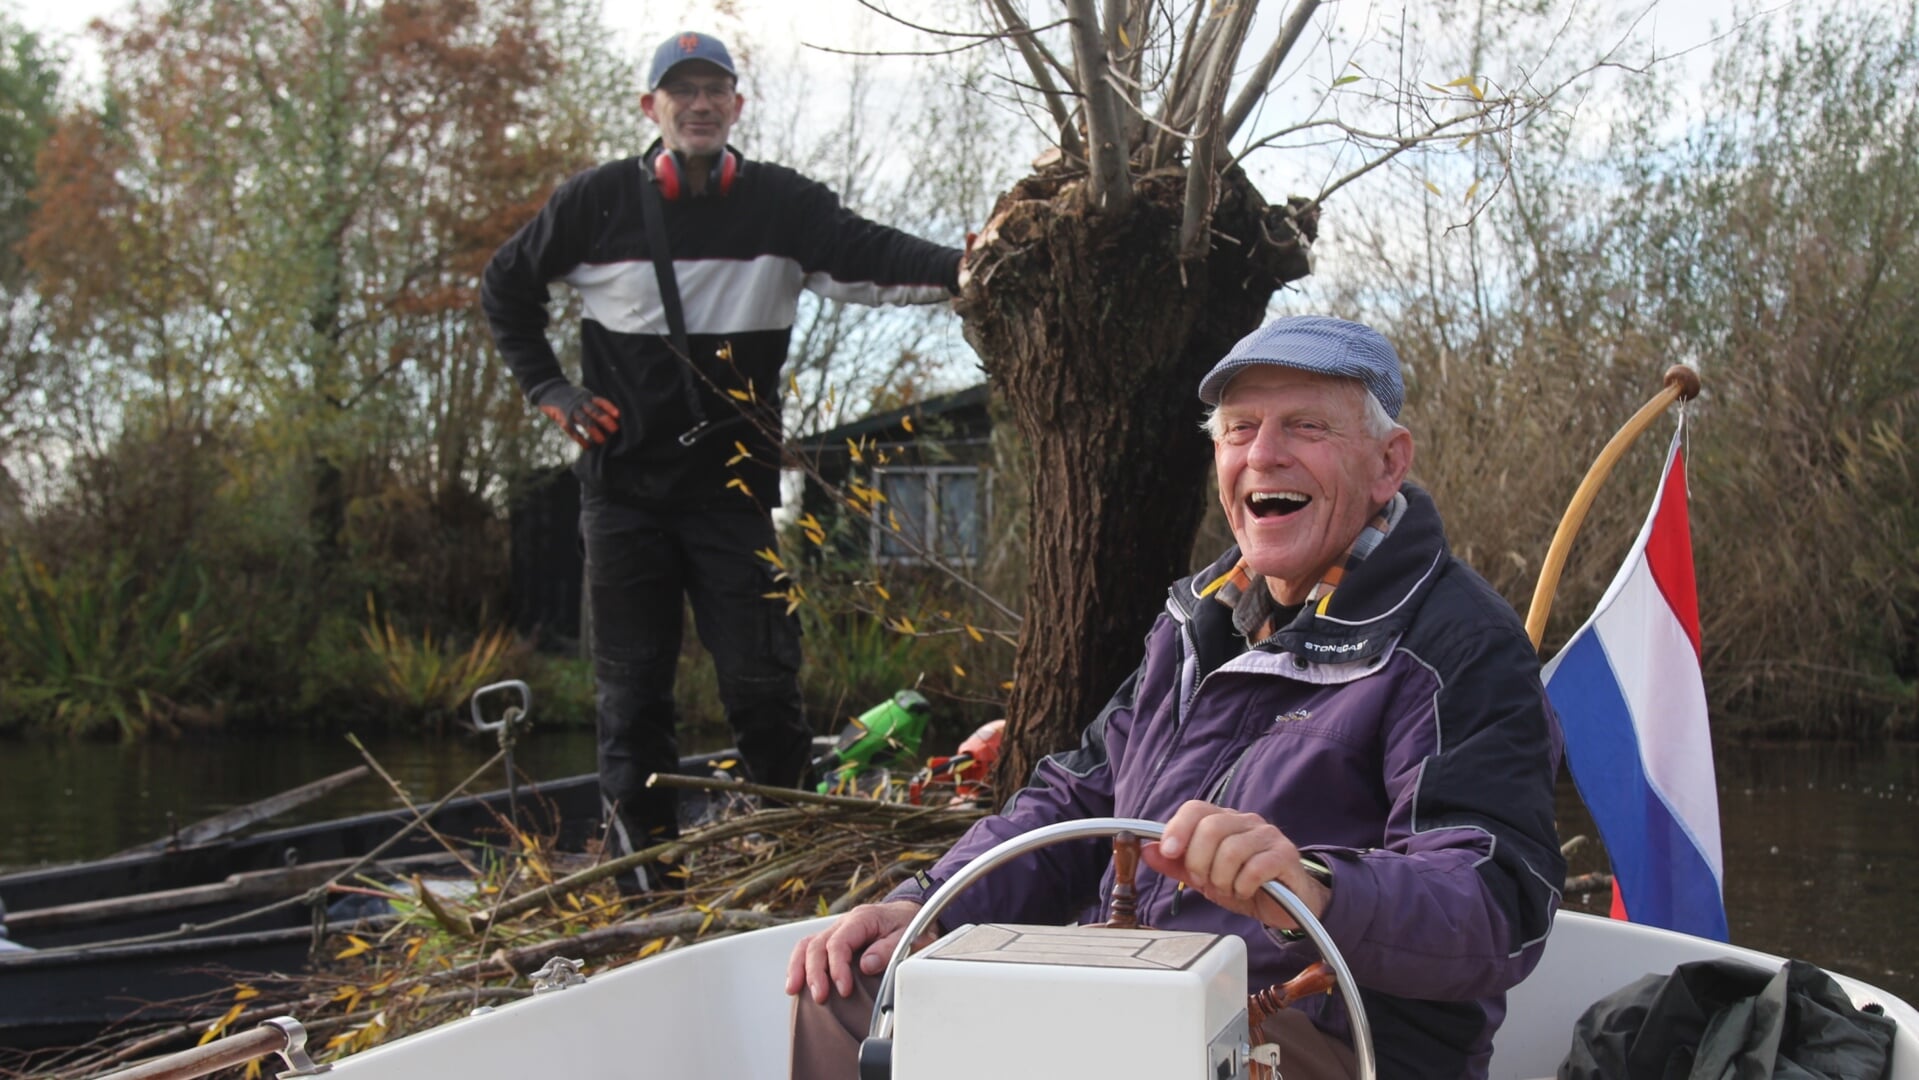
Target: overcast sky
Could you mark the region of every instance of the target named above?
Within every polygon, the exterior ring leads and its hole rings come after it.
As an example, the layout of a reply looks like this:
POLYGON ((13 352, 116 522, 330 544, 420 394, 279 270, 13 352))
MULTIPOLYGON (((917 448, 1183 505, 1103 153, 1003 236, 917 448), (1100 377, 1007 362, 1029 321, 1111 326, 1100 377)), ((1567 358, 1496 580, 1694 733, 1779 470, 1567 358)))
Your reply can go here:
MULTIPOLYGON (((802 85, 826 87, 850 66, 847 58, 789 43, 864 49, 942 48, 951 41, 920 37, 876 15, 858 0, 731 0, 724 4, 686 0, 604 0, 605 20, 624 52, 637 58, 649 54, 656 41, 680 28, 711 28, 726 36, 743 24, 763 50, 761 58, 801 69, 802 85), (715 7, 730 8, 740 19, 732 24, 713 16, 715 7)), ((1555 0, 1559 11, 1597 11, 1622 23, 1638 17, 1627 59, 1638 64, 1651 55, 1678 56, 1668 67, 1695 79, 1705 76, 1715 52, 1714 33, 1725 31, 1740 11, 1784 12, 1771 22, 1781 26, 1816 13, 1828 0, 1587 0, 1555 0)), ((1336 0, 1327 6, 1338 43, 1329 46, 1317 27, 1287 69, 1302 68, 1307 77, 1289 80, 1250 130, 1268 130, 1301 114, 1342 71, 1346 50, 1410 19, 1430 19, 1437 5, 1411 0, 1336 0)), ((28 27, 69 40, 82 81, 97 74, 98 58, 84 32, 96 17, 111 18, 131 8, 125 0, 0 0, 0 6, 11 6, 28 27)), ((1311 192, 1352 167, 1351 155, 1308 149, 1254 155, 1247 163, 1255 182, 1270 195, 1311 192)), ((1396 216, 1380 199, 1420 198, 1422 175, 1376 173, 1341 197, 1354 225, 1367 214, 1396 216)), ((1576 100, 1582 128, 1597 134, 1605 129, 1605 116, 1631 88, 1615 71, 1590 81, 1576 100)), ((910 100, 912 84, 925 77, 925 63, 894 57, 870 73, 878 87, 897 82, 897 89, 875 95, 877 101, 910 100)), ((886 0, 895 10, 931 24, 942 20, 930 11, 952 6, 927 0, 886 0)), ((1442 179, 1449 216, 1469 217, 1462 198, 1471 176, 1442 179)), ((1320 277, 1338 273, 1338 221, 1327 222, 1335 234, 1323 237, 1320 277)), ((1407 60, 1395 52, 1363 54, 1377 68, 1405 67, 1407 60)), ((1445 82, 1464 72, 1416 69, 1406 76, 1424 82, 1445 82)), ((1261 6, 1260 19, 1275 25, 1292 4, 1273 1, 1261 6)), ((1560 50, 1597 49, 1602 42, 1559 41, 1560 50)), ((1274 29, 1262 25, 1250 36, 1257 41, 1269 40, 1274 29)), ((1674 116, 1674 125, 1698 122, 1697 116, 1674 116)), ((1519 58, 1503 54, 1495 59, 1509 65, 1519 58)), ((822 89, 821 101, 832 100, 830 89, 822 89)), ((1898 0, 1860 0, 1891 5, 1898 0)), ((1423 43, 1420 32, 1406 36, 1423 43)))

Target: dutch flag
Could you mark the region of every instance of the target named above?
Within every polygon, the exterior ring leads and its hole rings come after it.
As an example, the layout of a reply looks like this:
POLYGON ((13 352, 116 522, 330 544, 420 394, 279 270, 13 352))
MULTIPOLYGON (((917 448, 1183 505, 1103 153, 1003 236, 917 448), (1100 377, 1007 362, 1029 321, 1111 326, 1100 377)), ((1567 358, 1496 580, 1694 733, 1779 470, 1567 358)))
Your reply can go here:
POLYGON ((1563 724, 1569 769, 1609 851, 1615 878, 1613 916, 1722 941, 1729 939, 1722 897, 1723 868, 1715 779, 1701 666, 1700 640, 1681 435, 1675 434, 1651 515, 1593 615, 1544 670, 1547 692, 1563 724))

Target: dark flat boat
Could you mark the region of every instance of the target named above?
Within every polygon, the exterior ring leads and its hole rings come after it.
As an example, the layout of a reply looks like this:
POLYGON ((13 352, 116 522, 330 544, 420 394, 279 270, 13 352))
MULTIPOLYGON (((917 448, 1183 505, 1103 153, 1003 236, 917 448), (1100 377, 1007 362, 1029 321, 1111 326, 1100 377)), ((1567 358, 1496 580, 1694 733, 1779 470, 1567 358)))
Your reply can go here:
MULTIPOLYGON (((415 815, 400 808, 181 847, 0 875, 0 924, 20 950, 0 950, 0 1052, 82 1044, 119 1021, 176 1022, 209 1015, 209 1006, 185 999, 222 992, 250 974, 301 971, 309 962, 316 913, 304 904, 275 902, 301 896, 391 840, 415 815), (218 922, 220 926, 153 941, 130 940, 218 922)), ((434 832, 465 846, 501 845, 511 841, 505 822, 514 801, 523 832, 554 837, 558 850, 579 851, 600 833, 601 808, 597 779, 589 775, 520 786, 513 798, 505 790, 451 800, 429 818, 434 832)), ((380 853, 380 871, 392 876, 454 863, 454 858, 426 829, 417 828, 380 853)), ((349 927, 361 912, 337 903, 325 914, 329 930, 349 927)), ((684 758, 682 772, 709 773, 721 754, 684 758)), ((699 817, 704 804, 683 806, 683 817, 699 817)))

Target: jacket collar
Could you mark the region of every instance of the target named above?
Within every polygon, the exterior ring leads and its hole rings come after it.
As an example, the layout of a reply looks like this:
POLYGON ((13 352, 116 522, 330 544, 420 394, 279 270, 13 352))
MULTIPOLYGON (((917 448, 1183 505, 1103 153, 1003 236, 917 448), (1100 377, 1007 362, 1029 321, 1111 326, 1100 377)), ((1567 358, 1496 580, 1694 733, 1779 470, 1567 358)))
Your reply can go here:
MULTIPOLYGON (((1410 482, 1400 489, 1408 501, 1404 515, 1366 558, 1350 566, 1325 605, 1308 604, 1293 621, 1270 637, 1263 647, 1317 663, 1370 665, 1388 651, 1413 618, 1449 553, 1441 520, 1429 494, 1410 482)), ((1169 611, 1196 630, 1202 642, 1218 636, 1212 624, 1218 622, 1231 629, 1231 610, 1202 596, 1203 590, 1235 567, 1240 553, 1234 546, 1199 573, 1174 584, 1169 599, 1169 611)), ((1202 670, 1216 666, 1202 656, 1202 670)))

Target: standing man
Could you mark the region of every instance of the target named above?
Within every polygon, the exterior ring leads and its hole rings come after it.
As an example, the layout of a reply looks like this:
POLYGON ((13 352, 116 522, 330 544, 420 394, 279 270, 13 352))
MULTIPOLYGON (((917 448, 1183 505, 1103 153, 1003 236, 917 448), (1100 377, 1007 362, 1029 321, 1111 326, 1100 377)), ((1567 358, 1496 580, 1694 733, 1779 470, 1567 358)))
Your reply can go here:
POLYGON ((543 209, 494 255, 484 275, 481 299, 497 344, 527 397, 583 450, 574 466, 583 484, 582 514, 597 691, 600 782, 618 844, 629 852, 678 834, 674 793, 645 786, 649 773, 673 771, 678 759, 673 683, 681 644, 683 598, 690 599, 698 633, 715 660, 720 696, 747 766, 762 783, 796 787, 808 768, 811 733, 801 713, 799 631, 758 551, 777 546, 769 511, 779 503, 780 380, 801 290, 871 304, 932 303, 956 293, 961 253, 865 220, 842 207, 833 191, 781 165, 746 160, 727 140, 745 102, 727 47, 707 34, 682 31, 658 46, 640 105, 661 135, 643 154, 584 171, 560 185, 543 209), (549 284, 570 284, 583 299, 581 386, 566 379, 547 336, 549 284))

